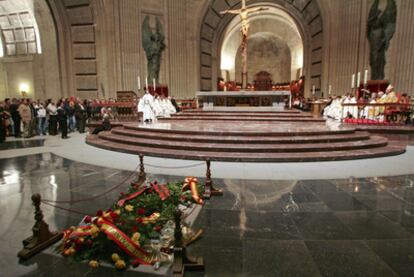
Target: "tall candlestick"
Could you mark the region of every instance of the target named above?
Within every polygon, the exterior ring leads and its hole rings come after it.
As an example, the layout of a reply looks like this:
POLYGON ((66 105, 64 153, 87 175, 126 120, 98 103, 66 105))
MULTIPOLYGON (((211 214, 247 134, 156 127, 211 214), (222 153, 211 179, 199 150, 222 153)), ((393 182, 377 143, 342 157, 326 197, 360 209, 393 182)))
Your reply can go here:
POLYGON ((156 82, 154 77, 153 79, 153 83, 154 93, 156 90, 156 82))
POLYGON ((360 84, 361 77, 360 79, 361 75, 359 71, 357 74, 357 79, 356 88, 359 88, 360 84))
POLYGON ((149 87, 148 86, 148 77, 146 77, 145 80, 145 88, 148 92, 149 87))
POLYGON ((312 94, 315 95, 315 85, 313 85, 312 88, 312 94))
POLYGON ((138 74, 137 78, 138 82, 138 90, 142 89, 141 88, 140 76, 138 74))
POLYGON ((354 89, 355 85, 355 74, 352 74, 351 83, 351 88, 354 89))
POLYGON ((333 86, 329 85, 328 94, 331 95, 331 91, 332 87, 333 86))
POLYGON ((364 85, 366 85, 368 80, 368 70, 365 70, 364 75, 364 85))

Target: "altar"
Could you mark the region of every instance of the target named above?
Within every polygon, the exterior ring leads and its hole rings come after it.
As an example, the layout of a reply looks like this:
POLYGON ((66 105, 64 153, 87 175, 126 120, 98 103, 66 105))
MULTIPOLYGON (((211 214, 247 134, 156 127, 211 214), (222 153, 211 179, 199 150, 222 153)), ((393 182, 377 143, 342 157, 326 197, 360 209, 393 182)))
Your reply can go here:
POLYGON ((203 110, 214 111, 237 110, 258 110, 269 111, 284 110, 286 103, 289 108, 291 108, 291 95, 290 91, 200 91, 196 93, 196 95, 199 101, 199 105, 203 107, 203 110))

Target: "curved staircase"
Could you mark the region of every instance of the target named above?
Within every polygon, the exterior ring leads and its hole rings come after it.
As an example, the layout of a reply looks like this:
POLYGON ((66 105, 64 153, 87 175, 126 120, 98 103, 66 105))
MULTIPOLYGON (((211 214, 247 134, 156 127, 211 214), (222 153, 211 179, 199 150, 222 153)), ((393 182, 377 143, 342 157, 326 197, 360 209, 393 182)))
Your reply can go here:
POLYGON ((405 153, 405 146, 391 143, 385 138, 378 136, 372 136, 366 132, 357 132, 354 128, 346 127, 330 127, 320 122, 308 121, 312 116, 302 113, 282 113, 278 115, 266 113, 231 113, 213 112, 215 113, 186 112, 186 118, 192 117, 192 121, 180 119, 185 115, 179 114, 170 119, 164 120, 154 124, 125 124, 121 127, 114 128, 109 132, 102 132, 98 135, 91 135, 87 137, 87 143, 94 146, 114 151, 151 156, 180 159, 203 160, 208 158, 214 161, 249 162, 299 162, 347 160, 391 156, 405 153), (295 120, 275 122, 268 117, 288 118, 293 116, 295 120), (222 118, 208 122, 206 118, 222 118), (223 118, 237 117, 237 119, 228 120, 223 118), (262 118, 259 120, 245 120, 253 118, 262 118))

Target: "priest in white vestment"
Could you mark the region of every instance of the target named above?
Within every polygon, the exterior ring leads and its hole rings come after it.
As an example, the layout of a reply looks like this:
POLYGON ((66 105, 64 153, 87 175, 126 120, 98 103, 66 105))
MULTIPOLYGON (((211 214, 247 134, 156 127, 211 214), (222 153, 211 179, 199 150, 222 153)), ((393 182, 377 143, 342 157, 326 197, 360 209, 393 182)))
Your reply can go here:
POLYGON ((154 101, 153 96, 147 91, 143 97, 139 100, 138 106, 137 108, 138 112, 142 112, 143 114, 143 121, 146 122, 154 122, 156 118, 155 119, 154 106, 153 108, 154 101))
POLYGON ((340 97, 336 97, 338 98, 333 99, 331 103, 328 107, 325 108, 324 113, 324 117, 330 118, 332 119, 339 120, 341 119, 342 111, 342 102, 340 97))

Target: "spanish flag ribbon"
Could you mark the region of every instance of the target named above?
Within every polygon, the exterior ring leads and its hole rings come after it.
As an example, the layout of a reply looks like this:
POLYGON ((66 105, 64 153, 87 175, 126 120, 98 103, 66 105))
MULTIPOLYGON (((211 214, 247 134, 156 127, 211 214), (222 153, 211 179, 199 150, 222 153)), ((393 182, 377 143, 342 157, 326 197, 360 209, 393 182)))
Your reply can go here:
POLYGON ((160 216, 160 213, 156 212, 147 217, 142 218, 142 223, 145 225, 151 223, 152 223, 152 224, 156 222, 160 216))
POLYGON ((135 266, 139 264, 150 265, 156 260, 153 255, 147 252, 138 245, 133 241, 124 233, 114 225, 109 222, 105 221, 100 225, 100 230, 103 232, 112 240, 126 253, 130 256, 133 260, 132 264, 135 266))
POLYGON ((154 189, 159 195, 161 200, 164 201, 166 199, 170 196, 170 192, 166 185, 167 184, 161 185, 156 183, 152 183, 151 185, 154 189))
POLYGON ((125 203, 126 202, 130 200, 135 198, 147 190, 147 189, 148 188, 144 187, 142 188, 134 193, 133 193, 122 199, 121 199, 117 202, 118 206, 122 207, 125 203))
POLYGON ((70 238, 81 237, 91 235, 91 231, 89 230, 92 228, 89 224, 88 226, 83 226, 75 228, 77 229, 71 230, 73 229, 68 229, 63 232, 64 238, 65 239, 70 238))
POLYGON ((203 198, 202 200, 200 196, 197 187, 198 179, 194 177, 187 177, 184 182, 182 189, 182 191, 183 191, 189 188, 191 191, 193 200, 197 203, 199 204, 203 204, 203 198))

